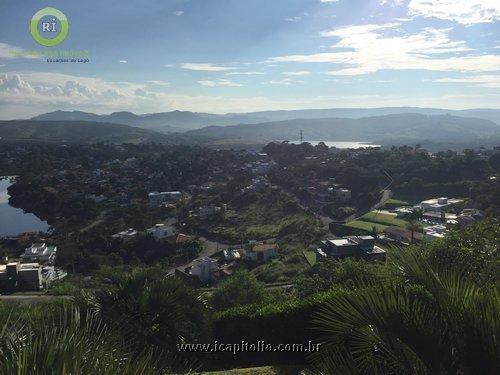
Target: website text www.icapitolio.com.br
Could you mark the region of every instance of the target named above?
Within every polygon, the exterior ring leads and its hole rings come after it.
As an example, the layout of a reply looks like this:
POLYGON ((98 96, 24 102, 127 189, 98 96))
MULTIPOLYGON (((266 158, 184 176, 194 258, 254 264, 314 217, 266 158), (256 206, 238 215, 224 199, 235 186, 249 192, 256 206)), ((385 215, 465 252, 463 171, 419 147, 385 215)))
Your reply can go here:
POLYGON ((319 352, 320 350, 321 344, 310 341, 303 343, 283 343, 275 344, 267 343, 260 339, 259 341, 253 342, 242 341, 238 343, 222 343, 215 341, 212 343, 183 343, 177 344, 178 352, 185 352, 214 353, 218 352, 223 353, 232 353, 235 355, 239 353, 251 352, 260 353, 282 352, 295 353, 319 352))

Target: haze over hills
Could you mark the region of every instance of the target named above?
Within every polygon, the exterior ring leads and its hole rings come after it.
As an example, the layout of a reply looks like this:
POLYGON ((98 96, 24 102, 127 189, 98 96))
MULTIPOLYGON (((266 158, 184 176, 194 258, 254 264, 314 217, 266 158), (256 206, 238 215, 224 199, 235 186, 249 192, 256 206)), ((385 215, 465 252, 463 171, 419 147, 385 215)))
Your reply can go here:
POLYGON ((298 119, 343 118, 359 119, 365 117, 381 116, 393 114, 406 114, 413 113, 429 115, 439 115, 450 114, 455 116, 479 118, 493 121, 500 126, 500 109, 482 109, 452 110, 429 108, 405 107, 385 108, 348 108, 314 109, 283 111, 269 111, 245 113, 230 113, 222 115, 184 111, 177 111, 139 115, 129 112, 115 112, 108 115, 99 115, 91 113, 78 111, 57 111, 43 114, 32 118, 32 120, 55 121, 88 121, 114 123, 134 126, 166 133, 179 132, 202 128, 208 126, 228 126, 242 124, 253 124, 298 119))
POLYGON ((213 126, 187 132, 185 136, 205 137, 215 139, 251 140, 265 142, 276 140, 298 140, 300 131, 303 130, 306 140, 335 141, 366 141, 378 143, 385 145, 410 143, 443 143, 474 144, 482 142, 492 143, 500 141, 500 126, 492 121, 474 118, 469 118, 446 115, 398 114, 357 119, 337 118, 311 119, 298 119, 256 124, 250 124, 221 127, 213 126))
POLYGON ((58 141, 71 143, 75 142, 80 143, 95 143, 100 142, 121 143, 160 142, 168 142, 168 136, 156 132, 120 124, 100 123, 96 122, 76 121, 45 121, 18 120, 14 121, 0 121, 0 139, 9 140, 27 140, 50 141, 58 141))

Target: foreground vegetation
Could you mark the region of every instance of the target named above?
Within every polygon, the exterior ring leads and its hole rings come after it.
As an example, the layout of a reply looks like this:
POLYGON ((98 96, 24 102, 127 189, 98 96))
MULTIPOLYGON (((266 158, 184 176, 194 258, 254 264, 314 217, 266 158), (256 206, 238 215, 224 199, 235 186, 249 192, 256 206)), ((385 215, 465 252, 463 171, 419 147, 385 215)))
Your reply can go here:
POLYGON ((500 303, 498 293, 498 246, 500 235, 500 223, 486 220, 461 232, 453 232, 443 240, 418 248, 392 249, 387 264, 351 260, 319 262, 311 268, 308 275, 297 279, 293 289, 265 289, 252 274, 243 272, 221 284, 217 290, 209 294, 192 288, 175 278, 166 278, 161 269, 111 270, 105 274, 111 283, 105 288, 94 292, 78 293, 73 301, 36 305, 29 307, 1 303, 0 325, 0 373, 38 374, 53 373, 139 374, 182 373, 192 370, 222 370, 233 367, 277 366, 294 364, 314 374, 350 373, 473 374, 492 374, 497 372, 500 303), (263 340, 268 343, 302 343, 311 340, 322 344, 321 351, 315 355, 300 353, 241 353, 237 355, 221 353, 178 353, 177 343, 205 343, 214 341, 230 342, 263 340))

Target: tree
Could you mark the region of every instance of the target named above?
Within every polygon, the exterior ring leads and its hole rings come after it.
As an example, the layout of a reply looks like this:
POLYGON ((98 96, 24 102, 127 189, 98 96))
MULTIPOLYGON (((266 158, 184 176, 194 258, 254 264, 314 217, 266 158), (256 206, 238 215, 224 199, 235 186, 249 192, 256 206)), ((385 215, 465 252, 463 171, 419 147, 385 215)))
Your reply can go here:
POLYGON ((494 285, 484 288, 460 269, 440 269, 429 263, 423 253, 414 248, 392 254, 394 261, 393 268, 406 282, 383 288, 373 284, 366 288, 350 294, 336 296, 316 314, 313 323, 321 336, 322 349, 320 354, 312 357, 314 374, 349 373, 422 374, 434 373, 449 374, 492 374, 498 371, 498 342, 500 303, 498 292, 494 285))
POLYGON ((237 271, 235 275, 222 283, 212 295, 212 304, 216 309, 221 310, 241 305, 256 303, 260 303, 264 301, 265 291, 263 284, 256 279, 255 275, 245 270, 237 271))
POLYGON ((143 354, 132 356, 125 343, 112 334, 97 317, 85 315, 79 309, 59 306, 48 308, 44 306, 42 310, 15 307, 8 311, 4 311, 1 317, 0 332, 0 373, 25 375, 38 374, 100 374, 105 375, 134 374, 141 375, 161 373, 161 369, 154 364, 152 354, 143 354))
POLYGON ((92 312, 106 324, 122 334, 127 342, 133 343, 135 350, 140 352, 144 348, 151 348, 156 352, 161 352, 163 360, 168 362, 178 354, 177 345, 181 343, 196 343, 203 342, 208 339, 210 326, 208 312, 203 296, 180 280, 174 277, 165 277, 161 269, 136 269, 132 273, 120 276, 114 280, 115 284, 113 289, 85 295, 79 301, 87 310, 92 312))

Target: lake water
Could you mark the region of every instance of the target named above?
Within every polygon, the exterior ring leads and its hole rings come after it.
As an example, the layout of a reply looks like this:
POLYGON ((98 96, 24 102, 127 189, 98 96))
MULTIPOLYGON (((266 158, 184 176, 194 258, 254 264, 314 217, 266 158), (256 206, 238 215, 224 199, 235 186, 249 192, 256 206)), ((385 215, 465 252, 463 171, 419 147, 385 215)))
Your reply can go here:
MULTIPOLYGON (((373 144, 370 142, 345 141, 311 141, 307 140, 303 142, 307 142, 314 146, 315 146, 321 142, 324 142, 326 146, 330 147, 334 147, 342 149, 356 149, 363 148, 382 147, 379 145, 373 144)), ((300 141, 288 141, 291 143, 296 144, 300 144, 300 141)))
POLYGON ((33 214, 24 212, 23 210, 10 206, 8 202, 9 196, 7 190, 8 187, 13 183, 12 178, 8 177, 5 178, 0 176, 0 237, 7 236, 12 236, 27 232, 47 231, 49 229, 49 225, 33 214))

